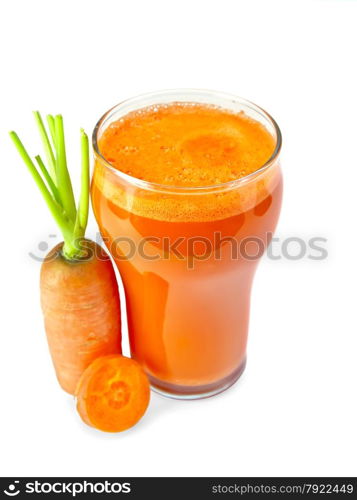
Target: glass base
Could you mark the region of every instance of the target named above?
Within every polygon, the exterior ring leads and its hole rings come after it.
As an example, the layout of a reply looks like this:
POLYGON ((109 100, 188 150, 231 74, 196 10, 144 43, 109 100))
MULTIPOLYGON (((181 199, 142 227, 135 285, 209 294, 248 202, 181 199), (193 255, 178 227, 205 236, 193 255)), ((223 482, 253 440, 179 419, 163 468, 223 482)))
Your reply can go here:
POLYGON ((241 376, 246 366, 246 357, 237 369, 228 376, 214 383, 200 386, 181 386, 161 381, 150 375, 149 378, 152 390, 161 395, 169 398, 185 400, 190 400, 201 399, 211 397, 224 391, 233 385, 241 376))

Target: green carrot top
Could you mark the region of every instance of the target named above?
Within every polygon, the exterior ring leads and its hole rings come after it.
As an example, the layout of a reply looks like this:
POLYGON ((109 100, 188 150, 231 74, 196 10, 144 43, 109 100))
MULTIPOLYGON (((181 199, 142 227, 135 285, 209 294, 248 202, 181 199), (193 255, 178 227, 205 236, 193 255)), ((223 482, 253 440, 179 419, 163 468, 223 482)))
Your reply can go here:
POLYGON ((63 120, 61 115, 47 116, 48 133, 40 114, 37 110, 34 114, 43 145, 48 169, 39 154, 35 158, 37 165, 33 162, 18 136, 14 131, 10 131, 10 136, 23 160, 28 168, 63 235, 64 240, 63 253, 68 260, 75 260, 84 256, 84 252, 81 248, 81 242, 84 237, 88 221, 89 199, 89 150, 88 137, 82 128, 80 133, 81 151, 81 190, 77 209, 67 164, 63 120))

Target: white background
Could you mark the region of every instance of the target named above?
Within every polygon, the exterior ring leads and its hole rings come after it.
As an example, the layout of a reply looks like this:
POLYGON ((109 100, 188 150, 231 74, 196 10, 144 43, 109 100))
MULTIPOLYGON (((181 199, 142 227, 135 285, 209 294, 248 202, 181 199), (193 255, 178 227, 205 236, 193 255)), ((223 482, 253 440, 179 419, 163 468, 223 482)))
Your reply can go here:
MULTIPOLYGON (((276 1, 234 0, 120 1, 101 0, 13 1, 0 4, 0 138, 1 160, 1 284, 2 304, 0 344, 1 417, 1 475, 135 475, 234 475, 238 476, 307 475, 357 475, 356 390, 357 375, 356 302, 357 78, 357 2, 344 0, 276 1), (102 113, 121 100, 144 92, 175 87, 211 88, 243 96, 266 108, 280 124, 284 139, 282 162, 285 175, 285 197, 277 236, 326 237, 329 255, 327 260, 272 261, 265 258, 256 275, 252 305, 248 365, 243 378, 225 394, 207 400, 192 402, 169 401, 154 394, 147 414, 135 428, 118 435, 106 435, 84 425, 76 413, 73 399, 58 388, 48 353, 39 305, 39 264, 29 257, 29 251, 43 255, 37 247, 40 241, 56 242, 47 235, 59 233, 30 177, 11 144, 6 131, 15 128, 35 155, 40 147, 30 111, 64 113, 72 171, 78 171, 78 130, 81 125, 90 131, 102 113)), ((97 229, 92 219, 90 235, 97 229)))

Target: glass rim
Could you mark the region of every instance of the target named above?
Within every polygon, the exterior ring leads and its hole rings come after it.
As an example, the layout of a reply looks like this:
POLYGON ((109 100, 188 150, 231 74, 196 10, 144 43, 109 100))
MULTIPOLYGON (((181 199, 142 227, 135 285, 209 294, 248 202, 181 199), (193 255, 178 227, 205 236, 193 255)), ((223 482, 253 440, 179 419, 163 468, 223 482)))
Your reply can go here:
MULTIPOLYGON (((96 124, 92 134, 92 144, 95 156, 108 169, 121 179, 142 189, 161 190, 165 192, 172 191, 176 193, 189 193, 233 189, 249 181, 258 176, 267 170, 277 161, 282 147, 282 135, 279 126, 273 117, 261 107, 250 101, 233 94, 205 89, 187 88, 177 88, 151 92, 138 95, 124 100, 115 105, 103 114, 96 124), (268 121, 271 125, 275 132, 275 147, 270 157, 263 165, 253 172, 245 176, 222 183, 212 185, 196 186, 178 186, 158 183, 144 180, 134 176, 124 173, 108 161, 102 154, 99 148, 98 139, 98 133, 108 117, 120 110, 121 107, 132 103, 139 102, 135 110, 150 106, 150 104, 139 104, 146 99, 164 97, 172 94, 178 94, 196 96, 203 95, 207 97, 207 102, 202 101, 202 104, 213 104, 208 101, 209 97, 213 97, 239 104, 256 112, 268 121)), ((198 101, 188 99, 182 102, 194 103, 198 101)), ((173 97, 172 102, 177 102, 173 97)), ((160 106, 160 101, 155 104, 160 106)))

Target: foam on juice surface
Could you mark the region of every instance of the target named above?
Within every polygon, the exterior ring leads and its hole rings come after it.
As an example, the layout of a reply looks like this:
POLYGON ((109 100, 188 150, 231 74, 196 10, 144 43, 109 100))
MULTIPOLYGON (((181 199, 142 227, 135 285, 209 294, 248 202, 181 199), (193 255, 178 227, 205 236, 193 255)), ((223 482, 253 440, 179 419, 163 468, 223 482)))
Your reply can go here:
POLYGON ((128 114, 107 126, 99 140, 99 149, 103 157, 116 169, 138 179, 165 186, 172 186, 172 191, 157 191, 132 186, 97 159, 94 176, 94 185, 108 201, 119 208, 140 216, 160 220, 183 222, 193 222, 218 220, 238 214, 253 207, 269 196, 280 178, 279 167, 275 164, 250 180, 230 189, 214 190, 199 195, 186 192, 176 193, 174 188, 191 188, 217 185, 242 178, 260 169, 272 156, 275 146, 275 140, 265 127, 242 112, 236 113, 209 105, 192 103, 172 103, 143 108, 128 114))
POLYGON ((255 171, 266 163, 274 151, 275 141, 269 132, 259 123, 242 113, 234 113, 209 105, 183 103, 171 103, 173 104, 148 107, 130 113, 112 124, 104 131, 99 144, 102 155, 118 170, 140 179, 160 184, 176 186, 205 186, 223 183, 245 176, 255 171))

